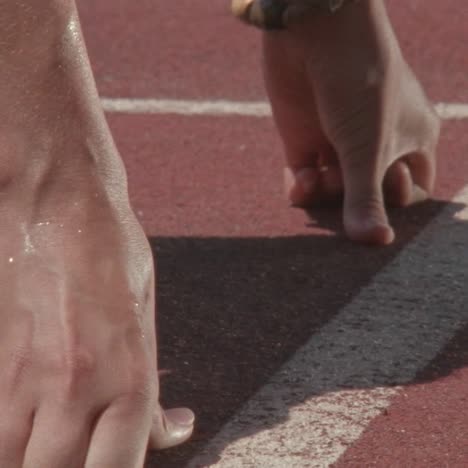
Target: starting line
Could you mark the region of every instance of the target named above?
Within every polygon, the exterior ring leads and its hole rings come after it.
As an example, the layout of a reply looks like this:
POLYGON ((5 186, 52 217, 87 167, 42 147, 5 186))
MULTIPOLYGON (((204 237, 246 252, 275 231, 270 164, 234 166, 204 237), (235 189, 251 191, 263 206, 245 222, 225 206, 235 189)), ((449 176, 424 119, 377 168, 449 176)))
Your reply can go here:
MULTIPOLYGON (((190 116, 198 116, 202 115, 215 116, 227 116, 266 117, 271 116, 271 109, 268 102, 260 101, 249 102, 222 100, 210 100, 206 101, 190 100, 154 99, 107 98, 102 98, 101 100, 104 111, 111 113, 142 114, 172 114, 190 116)), ((434 105, 435 110, 439 117, 445 120, 455 120, 468 119, 468 104, 460 103, 438 103, 434 105)))

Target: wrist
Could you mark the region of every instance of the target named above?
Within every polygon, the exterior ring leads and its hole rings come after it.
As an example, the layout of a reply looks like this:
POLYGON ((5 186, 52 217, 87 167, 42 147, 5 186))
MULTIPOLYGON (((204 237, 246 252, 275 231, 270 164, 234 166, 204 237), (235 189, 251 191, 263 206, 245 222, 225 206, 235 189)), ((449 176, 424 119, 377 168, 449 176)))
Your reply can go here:
POLYGON ((362 0, 232 0, 231 7, 233 14, 245 22, 265 30, 280 30, 289 28, 308 19, 332 16, 336 15, 354 3, 362 0))
POLYGON ((291 24, 287 30, 276 32, 268 32, 264 34, 266 42, 283 42, 285 52, 292 55, 296 54, 323 61, 341 63, 344 71, 349 66, 353 66, 352 62, 361 59, 363 55, 371 59, 385 60, 400 54, 400 49, 387 13, 384 0, 360 0, 348 4, 333 15, 325 15, 319 16, 307 15, 291 24))
MULTIPOLYGON (((2 149, 0 156, 0 182, 13 186, 22 186, 31 193, 41 186, 56 187, 65 192, 94 193, 90 185, 103 186, 111 185, 122 193, 126 192, 126 176, 120 156, 116 149, 101 107, 82 37, 74 2, 70 0, 43 0, 32 5, 20 3, 13 11, 11 21, 16 26, 19 17, 27 18, 11 33, 0 51, 0 78, 2 85, 0 92, 0 104, 4 111, 0 128, 0 142, 2 149), (30 11, 31 15, 25 15, 24 10, 30 11)), ((4 23, 0 17, 0 26, 4 23)))

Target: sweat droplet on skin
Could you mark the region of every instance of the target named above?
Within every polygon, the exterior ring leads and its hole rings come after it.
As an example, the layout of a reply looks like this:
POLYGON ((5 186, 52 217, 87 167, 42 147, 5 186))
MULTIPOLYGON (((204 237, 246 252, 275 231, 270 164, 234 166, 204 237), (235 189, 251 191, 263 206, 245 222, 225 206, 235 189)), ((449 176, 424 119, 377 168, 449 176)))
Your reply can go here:
POLYGON ((25 235, 25 239, 24 243, 25 245, 24 252, 27 254, 33 253, 35 250, 34 246, 31 240, 30 235, 26 233, 25 235))
POLYGON ((30 254, 34 252, 35 250, 34 246, 32 242, 31 237, 28 231, 26 224, 23 223, 21 226, 21 229, 23 233, 24 239, 24 253, 26 254, 30 254))
POLYGON ((11 258, 10 256, 9 261, 10 264, 14 262, 14 258, 12 256, 11 258))
POLYGON ((144 330, 144 326, 143 319, 141 315, 141 313, 139 309, 140 307, 140 303, 135 301, 133 304, 135 309, 135 313, 137 317, 138 322, 140 327, 140 337, 144 340, 146 336, 144 330))

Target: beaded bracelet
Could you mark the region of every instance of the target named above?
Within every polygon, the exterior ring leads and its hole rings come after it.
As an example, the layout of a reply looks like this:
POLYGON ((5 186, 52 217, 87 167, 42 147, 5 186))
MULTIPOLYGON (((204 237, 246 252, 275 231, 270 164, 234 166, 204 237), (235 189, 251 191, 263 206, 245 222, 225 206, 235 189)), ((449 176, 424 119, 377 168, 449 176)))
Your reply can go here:
POLYGON ((357 0, 232 0, 232 5, 231 7, 233 14, 245 22, 266 30, 284 29, 296 19, 312 14, 316 15, 333 14, 346 4, 357 0))

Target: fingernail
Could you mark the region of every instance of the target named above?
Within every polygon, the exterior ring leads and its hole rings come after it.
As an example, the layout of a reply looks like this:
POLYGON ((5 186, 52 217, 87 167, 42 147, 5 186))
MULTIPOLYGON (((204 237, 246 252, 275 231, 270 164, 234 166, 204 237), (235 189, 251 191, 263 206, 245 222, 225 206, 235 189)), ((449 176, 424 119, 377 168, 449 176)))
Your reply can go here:
POLYGON ((186 408, 176 408, 170 409, 165 411, 166 417, 168 419, 175 424, 179 426, 184 426, 186 427, 193 426, 195 421, 195 415, 190 409, 186 408))

